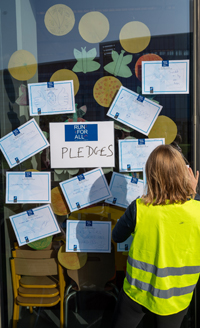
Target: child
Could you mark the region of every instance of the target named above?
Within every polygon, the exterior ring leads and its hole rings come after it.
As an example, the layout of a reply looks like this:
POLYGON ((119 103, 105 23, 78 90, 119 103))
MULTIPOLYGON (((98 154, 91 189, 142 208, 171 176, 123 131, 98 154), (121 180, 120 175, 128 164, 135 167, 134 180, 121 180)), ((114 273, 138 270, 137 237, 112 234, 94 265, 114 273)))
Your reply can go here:
POLYGON ((195 178, 192 169, 188 169, 181 154, 176 149, 169 145, 163 145, 156 148, 150 155, 146 163, 147 193, 131 203, 113 230, 112 236, 114 241, 118 243, 125 241, 133 233, 133 241, 128 256, 126 277, 124 281, 123 289, 120 293, 113 320, 112 328, 136 328, 147 311, 155 313, 158 328, 179 328, 191 301, 194 289, 198 280, 200 271, 200 201, 200 197, 195 193, 199 175, 198 171, 195 178))

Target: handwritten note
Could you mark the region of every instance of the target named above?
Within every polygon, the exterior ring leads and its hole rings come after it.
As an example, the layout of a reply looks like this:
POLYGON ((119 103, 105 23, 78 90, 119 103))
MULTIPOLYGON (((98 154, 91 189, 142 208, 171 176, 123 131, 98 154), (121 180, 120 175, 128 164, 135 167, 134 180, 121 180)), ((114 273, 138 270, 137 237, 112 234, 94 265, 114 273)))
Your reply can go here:
POLYGON ((189 94, 189 60, 167 60, 165 61, 146 61, 142 62, 142 93, 145 94, 189 94))
POLYGON ((29 108, 31 116, 46 115, 58 114, 67 113, 74 113, 75 111, 74 96, 73 81, 59 81, 54 82, 34 83, 28 84, 29 102, 29 108))
POLYGON ((114 172, 113 172, 110 184, 109 186, 112 194, 112 198, 108 198, 105 202, 108 203, 118 206, 122 207, 127 208, 130 203, 137 198, 142 196, 143 194, 143 180, 141 180, 137 178, 114 172))
POLYGON ((61 168, 100 167, 112 167, 115 165, 114 146, 114 126, 113 122, 101 122, 73 123, 50 123, 50 134, 51 156, 51 168, 61 168))
POLYGON ((133 171, 131 172, 143 171, 143 169, 150 154, 156 147, 160 145, 165 144, 165 139, 163 138, 157 138, 153 139, 134 139, 120 140, 118 141, 119 151, 119 168, 120 172, 126 172, 133 171))
POLYGON ((162 108, 162 106, 124 87, 121 87, 118 92, 107 114, 107 115, 116 120, 146 135, 148 135, 160 112, 162 108))
POLYGON ((67 202, 71 212, 75 211, 88 206, 104 200, 108 198, 112 195, 104 175, 101 167, 96 169, 92 170, 80 175, 62 182, 60 184, 63 194, 67 202))
POLYGON ((50 172, 33 172, 27 171, 29 172, 6 172, 6 203, 51 203, 51 181, 50 172))
POLYGON ((10 215, 10 220, 14 230, 19 246, 21 246, 31 242, 59 233, 60 231, 57 221, 50 206, 51 205, 45 205, 11 216, 10 215))
POLYGON ((71 220, 67 220, 66 252, 96 252, 103 253, 101 252, 107 253, 111 252, 111 222, 93 221, 71 220))
POLYGON ((10 168, 12 168, 22 162, 49 146, 49 143, 45 137, 43 133, 36 122, 35 119, 31 119, 31 120, 22 125, 2 138, 0 140, 0 147, 7 161, 10 168))
POLYGON ((131 234, 130 237, 128 237, 125 241, 121 243, 117 243, 117 250, 118 252, 122 252, 129 251, 133 240, 133 236, 131 234))

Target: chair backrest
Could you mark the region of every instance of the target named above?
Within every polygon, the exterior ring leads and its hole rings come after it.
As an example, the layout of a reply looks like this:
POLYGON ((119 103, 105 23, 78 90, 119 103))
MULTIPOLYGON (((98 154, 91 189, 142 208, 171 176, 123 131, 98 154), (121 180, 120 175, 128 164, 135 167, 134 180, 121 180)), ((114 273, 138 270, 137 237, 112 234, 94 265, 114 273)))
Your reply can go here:
POLYGON ((77 270, 67 270, 68 276, 75 281, 77 285, 79 290, 91 291, 94 290, 96 291, 104 289, 106 283, 114 276, 115 272, 115 256, 113 244, 111 248, 111 253, 88 253, 88 258, 86 264, 81 268, 77 270))
POLYGON ((30 258, 14 258, 15 272, 17 275, 36 276, 46 276, 57 275, 58 273, 58 263, 57 259, 53 258, 48 259, 50 258, 43 259, 45 258, 40 259, 30 258))
POLYGON ((23 249, 19 248, 12 251, 12 255, 14 258, 18 258, 37 259, 53 258, 57 258, 58 252, 57 250, 47 249, 49 250, 37 250, 23 249))

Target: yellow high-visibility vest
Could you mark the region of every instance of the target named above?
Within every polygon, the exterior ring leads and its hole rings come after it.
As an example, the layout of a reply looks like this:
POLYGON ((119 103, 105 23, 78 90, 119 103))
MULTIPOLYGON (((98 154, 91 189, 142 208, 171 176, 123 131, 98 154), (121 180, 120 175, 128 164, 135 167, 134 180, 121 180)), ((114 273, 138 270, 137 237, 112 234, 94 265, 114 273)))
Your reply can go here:
POLYGON ((198 280, 200 271, 200 202, 191 199, 183 204, 151 205, 144 205, 142 199, 137 199, 136 203, 137 209, 136 225, 133 237, 133 241, 129 253, 127 263, 127 272, 123 287, 126 294, 132 299, 158 315, 169 315, 179 312, 188 307, 191 301, 194 289, 198 280))

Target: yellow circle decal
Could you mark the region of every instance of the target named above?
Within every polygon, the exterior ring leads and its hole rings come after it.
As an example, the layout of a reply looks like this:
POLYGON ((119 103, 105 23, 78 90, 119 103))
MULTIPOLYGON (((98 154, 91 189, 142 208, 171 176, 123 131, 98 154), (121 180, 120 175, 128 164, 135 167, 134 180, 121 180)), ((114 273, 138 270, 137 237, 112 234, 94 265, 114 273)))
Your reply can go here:
POLYGON ((74 252, 65 252, 65 244, 61 246, 58 252, 58 260, 62 266, 68 269, 75 270, 79 269, 85 265, 87 260, 87 253, 81 252, 80 253, 74 252))
POLYGON ((99 104, 104 107, 109 107, 111 104, 118 91, 122 85, 120 81, 117 78, 109 76, 106 76, 101 78, 95 83, 94 87, 93 92, 94 97, 98 104, 99 104))
POLYGON ((62 216, 66 215, 70 213, 70 211, 66 202, 63 195, 61 190, 60 187, 56 187, 51 190, 51 206, 54 213, 60 216, 62 216))
POLYGON ((162 116, 158 116, 158 117, 150 132, 148 136, 148 138, 165 138, 165 144, 169 144, 173 142, 176 137, 177 133, 177 127, 174 121, 172 120, 168 117, 161 115, 162 116))
POLYGON ((119 38, 121 45, 127 52, 134 53, 138 53, 144 50, 148 45, 150 41, 151 37, 150 31, 147 26, 143 23, 138 21, 133 21, 128 23, 123 26, 120 32, 119 38))
POLYGON ((73 80, 74 90, 74 95, 76 95, 79 89, 79 80, 77 76, 73 71, 66 69, 62 69, 57 71, 51 76, 50 81, 54 82, 57 81, 64 81, 73 80))
POLYGON ((37 63, 35 58, 33 54, 28 51, 24 50, 19 50, 15 52, 14 52, 11 57, 8 64, 8 69, 11 75, 16 79, 21 81, 25 81, 28 80, 34 76, 37 70, 37 63))
POLYGON ((75 23, 75 17, 73 11, 67 6, 63 4, 58 4, 49 8, 46 13, 44 18, 44 22, 47 29, 50 33, 57 36, 61 36, 65 35, 71 31, 75 23))
POLYGON ((79 32, 82 38, 89 43, 98 43, 105 39, 109 31, 109 22, 106 16, 99 12, 95 11, 86 14, 82 17, 79 23, 79 32))

